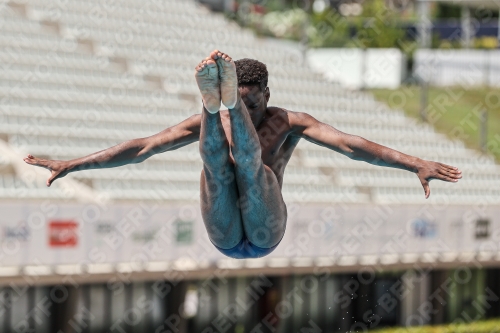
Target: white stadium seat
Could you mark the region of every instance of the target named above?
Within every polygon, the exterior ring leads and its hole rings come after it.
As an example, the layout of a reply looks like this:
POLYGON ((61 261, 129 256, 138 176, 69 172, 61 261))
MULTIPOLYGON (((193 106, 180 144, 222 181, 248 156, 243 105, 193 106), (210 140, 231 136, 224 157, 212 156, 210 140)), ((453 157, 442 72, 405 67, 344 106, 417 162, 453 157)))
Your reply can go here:
MULTIPOLYGON (((295 111, 306 112, 346 133, 356 135, 418 157, 458 166, 464 173, 464 179, 457 184, 433 182, 433 197, 444 196, 458 201, 489 202, 500 182, 498 175, 499 168, 492 158, 465 147, 461 141, 449 139, 429 126, 408 118, 400 111, 390 110, 367 93, 343 90, 338 84, 329 83, 304 66, 300 50, 280 41, 262 39, 240 28, 220 15, 206 15, 206 9, 191 2, 173 1, 154 2, 143 8, 140 1, 122 1, 117 5, 95 1, 24 0, 26 18, 6 7, 1 8, 0 59, 5 66, 0 74, 0 132, 7 136, 10 146, 21 153, 29 153, 55 159, 69 159, 92 153, 132 138, 150 136, 202 110, 194 75, 194 66, 212 49, 217 47, 237 58, 247 57, 256 58, 268 64, 270 73, 271 103, 295 111), (210 24, 210 31, 199 26, 201 15, 205 24, 210 24)), ((382 203, 412 202, 424 194, 416 176, 401 170, 379 167, 353 160, 325 148, 301 141, 284 174, 283 192, 286 200, 302 202, 376 202, 382 203)), ((167 200, 198 200, 201 165, 197 143, 177 150, 154 156, 141 164, 115 169, 85 171, 68 176, 108 195, 115 200, 152 199, 155 195, 167 200), (154 195, 148 192, 148 188, 157 189, 154 195), (169 190, 167 184, 173 184, 175 191, 169 190)), ((2 180, 2 197, 8 193, 18 197, 24 185, 7 174, 2 180)), ((41 184, 39 190, 30 192, 33 197, 59 196, 58 192, 41 184)))

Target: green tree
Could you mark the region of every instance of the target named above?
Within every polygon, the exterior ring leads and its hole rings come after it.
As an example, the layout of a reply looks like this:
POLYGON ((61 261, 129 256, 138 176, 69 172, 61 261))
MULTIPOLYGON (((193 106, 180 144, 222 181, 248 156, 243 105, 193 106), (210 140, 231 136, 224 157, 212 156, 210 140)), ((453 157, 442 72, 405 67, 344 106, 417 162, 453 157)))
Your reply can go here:
POLYGON ((405 32, 399 25, 398 12, 389 7, 387 7, 384 0, 366 0, 363 5, 363 15, 355 19, 355 23, 357 31, 356 36, 349 42, 353 46, 369 48, 388 48, 400 45, 404 37, 405 32))
POLYGON ((338 12, 331 8, 327 8, 323 13, 316 13, 311 15, 311 24, 308 31, 309 41, 309 45, 312 47, 343 47, 349 41, 349 31, 350 25, 349 20, 345 17, 341 16, 338 12))

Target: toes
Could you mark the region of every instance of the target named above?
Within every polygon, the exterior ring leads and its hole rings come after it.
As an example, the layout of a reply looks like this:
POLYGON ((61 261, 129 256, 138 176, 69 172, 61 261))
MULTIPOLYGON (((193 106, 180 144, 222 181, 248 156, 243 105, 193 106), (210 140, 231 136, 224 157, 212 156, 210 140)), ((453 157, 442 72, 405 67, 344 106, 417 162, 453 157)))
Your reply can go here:
POLYGON ((204 61, 206 60, 202 60, 196 67, 197 68, 202 68, 206 62, 204 61))
POLYGON ((216 60, 221 56, 221 52, 218 50, 213 50, 210 54, 210 55, 209 59, 210 58, 214 60, 216 60))
POLYGON ((202 63, 198 64, 195 68, 195 69, 197 72, 201 72, 204 68, 206 66, 202 63))
POLYGON ((31 155, 26 155, 28 156, 23 159, 26 163, 33 164, 35 162, 35 158, 31 155))
POLYGON ((223 59, 226 61, 231 61, 232 59, 232 58, 223 52, 220 51, 216 49, 210 53, 210 56, 205 59, 208 63, 210 60, 214 60, 223 59))
POLYGON ((212 66, 216 64, 216 62, 210 57, 205 58, 202 62, 204 64, 208 66, 212 66))
POLYGON ((206 67, 212 67, 216 64, 214 60, 208 57, 204 59, 195 67, 195 69, 198 73, 199 72, 203 71, 206 67))
POLYGON ((40 166, 45 167, 46 165, 45 160, 41 160, 33 157, 34 156, 28 155, 29 156, 23 159, 26 163, 27 163, 31 165, 40 166))
POLYGON ((206 58, 215 60, 222 59, 228 62, 232 60, 232 58, 228 55, 218 50, 215 50, 211 52, 210 57, 206 58))
POLYGON ((226 61, 226 62, 230 62, 232 59, 229 55, 225 54, 223 54, 222 59, 226 61))

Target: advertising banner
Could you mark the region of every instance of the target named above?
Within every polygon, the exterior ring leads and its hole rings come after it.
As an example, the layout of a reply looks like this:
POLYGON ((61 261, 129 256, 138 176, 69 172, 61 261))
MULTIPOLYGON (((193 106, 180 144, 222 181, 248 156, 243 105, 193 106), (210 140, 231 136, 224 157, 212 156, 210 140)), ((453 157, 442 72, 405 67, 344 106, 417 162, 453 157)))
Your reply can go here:
MULTIPOLYGON (((186 259, 196 262, 211 261, 227 258, 218 251, 209 240, 201 215, 199 206, 195 204, 180 205, 170 204, 161 205, 144 203, 101 206, 83 204, 12 203, 0 205, 1 215, 0 266, 95 264, 104 263, 129 263, 144 265, 150 262, 170 262, 186 259)), ((288 205, 288 218, 285 234, 280 244, 267 258, 311 258, 326 257, 339 262, 353 257, 394 255, 398 257, 424 254, 477 253, 481 252, 500 253, 500 207, 492 206, 475 207, 457 206, 438 207, 376 205, 304 205, 292 203, 288 205)))

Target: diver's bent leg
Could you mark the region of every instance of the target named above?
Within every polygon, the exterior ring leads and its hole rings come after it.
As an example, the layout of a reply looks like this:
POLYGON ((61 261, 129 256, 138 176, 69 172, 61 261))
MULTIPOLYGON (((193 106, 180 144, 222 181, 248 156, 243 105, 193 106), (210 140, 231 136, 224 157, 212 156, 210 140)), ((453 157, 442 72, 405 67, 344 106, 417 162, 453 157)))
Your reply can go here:
POLYGON ((263 164, 261 157, 261 148, 257 133, 243 102, 240 97, 234 108, 229 110, 231 125, 232 144, 231 151, 235 161, 235 174, 240 196, 239 201, 241 212, 242 220, 246 236, 251 243, 259 247, 268 248, 275 246, 282 238, 285 230, 287 215, 286 206, 283 200, 280 186, 275 175, 271 169, 263 164))
POLYGON ((236 163, 240 160, 240 162, 249 162, 261 161, 261 148, 258 135, 245 105, 238 93, 238 100, 234 108, 229 110, 231 129, 231 138, 232 140, 231 151, 236 163), (250 158, 256 161, 248 161, 248 158, 250 158))
POLYGON ((201 212, 209 237, 214 244, 223 249, 228 249, 237 245, 243 238, 244 234, 240 211, 237 205, 237 201, 239 196, 234 171, 234 166, 229 157, 229 146, 222 125, 219 113, 211 114, 204 108, 202 116, 199 148, 201 157, 203 161, 203 168, 200 181, 200 190, 201 212))
POLYGON ((246 237, 254 246, 269 249, 278 244, 284 233, 286 222, 286 207, 282 198, 280 186, 272 170, 263 164, 261 157, 261 148, 259 138, 246 107, 239 94, 236 67, 234 61, 224 53, 215 50, 209 57, 217 61, 219 71, 222 103, 228 107, 231 127, 231 152, 235 162, 236 181, 238 185, 239 200, 243 225, 246 237))
POLYGON ((278 244, 281 240, 285 232, 287 217, 287 209, 281 193, 281 189, 275 175, 272 170, 261 162, 261 165, 248 169, 237 164, 235 166, 236 179, 240 196, 238 200, 242 218, 243 225, 247 239, 253 244, 262 248, 270 248, 278 244))

